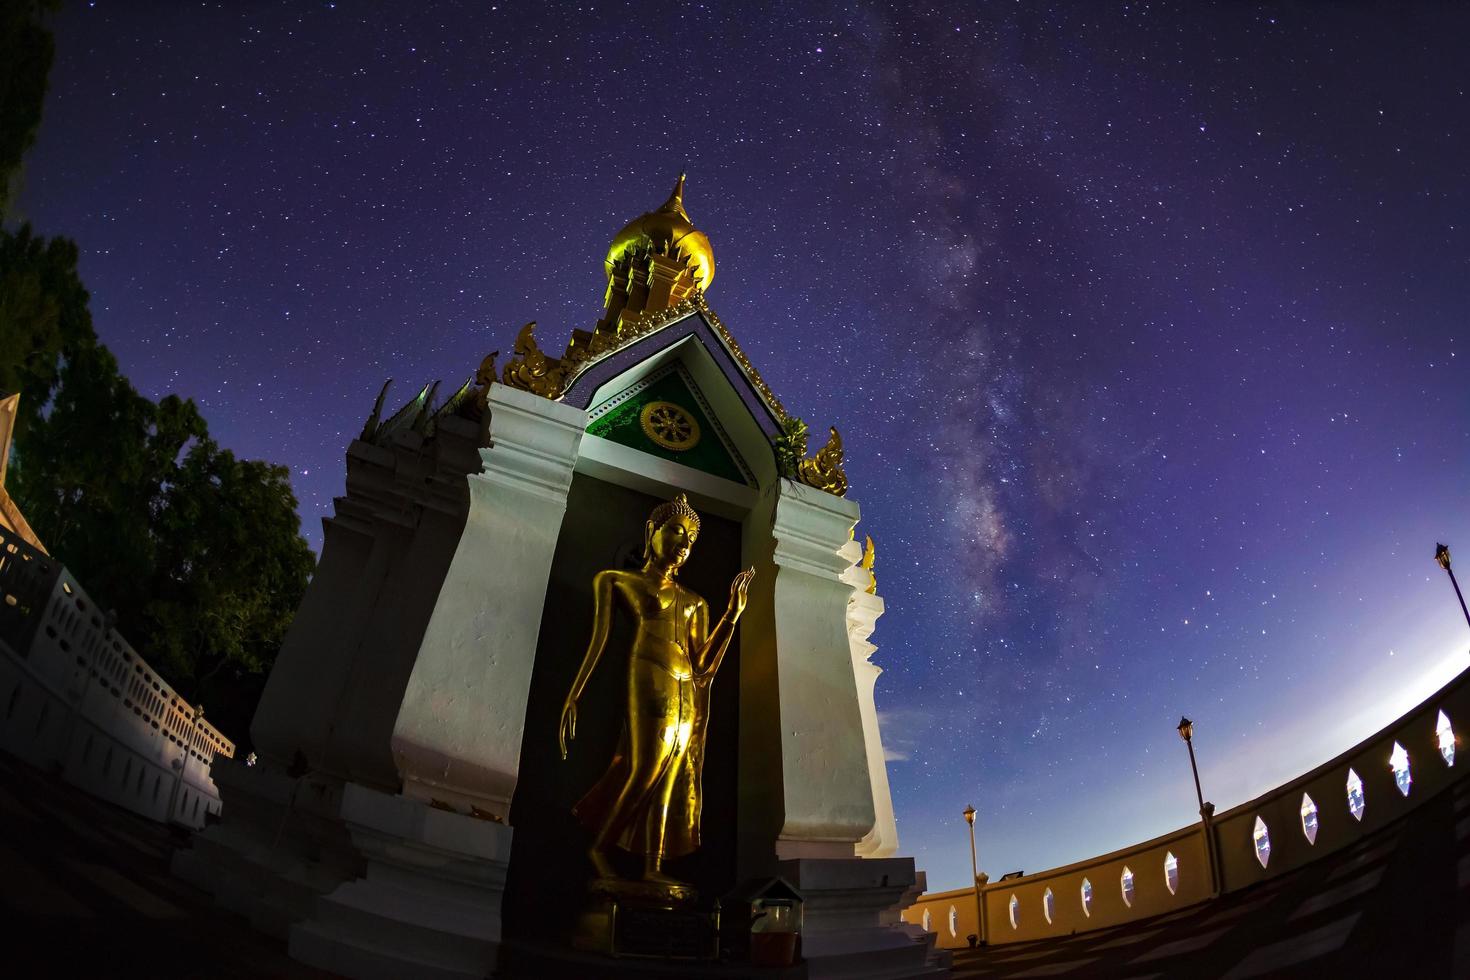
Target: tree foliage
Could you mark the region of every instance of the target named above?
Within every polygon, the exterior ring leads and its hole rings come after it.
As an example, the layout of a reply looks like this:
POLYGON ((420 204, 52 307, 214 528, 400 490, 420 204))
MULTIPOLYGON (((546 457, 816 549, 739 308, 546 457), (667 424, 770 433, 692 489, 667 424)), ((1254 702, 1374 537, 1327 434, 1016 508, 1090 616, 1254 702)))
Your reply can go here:
POLYGON ((135 391, 106 347, 91 343, 69 353, 47 414, 35 420, 17 449, 13 493, 37 533, 98 600, 117 609, 120 630, 166 675, 189 694, 222 668, 258 673, 268 668, 311 574, 312 556, 302 537, 286 468, 264 462, 240 460, 213 441, 194 402, 169 395, 156 404, 135 391))
POLYGON ((81 349, 95 340, 88 304, 88 295, 77 273, 78 249, 72 241, 58 237, 48 240, 34 235, 28 224, 13 232, 0 229, 0 394, 21 393, 21 417, 16 421, 18 438, 48 401, 59 378, 60 358, 64 351, 81 349))
POLYGON ((42 13, 58 9, 59 0, 0 0, 0 219, 8 215, 13 179, 19 171, 24 153, 34 141, 41 120, 49 72, 55 53, 53 36, 41 23, 42 13))
MULTIPOLYGON (((212 440, 194 402, 170 395, 155 403, 135 390, 110 352, 96 340, 73 241, 37 236, 25 225, 13 231, 0 228, 0 394, 22 393, 8 488, 42 541, 81 581, 96 601, 117 611, 119 630, 188 698, 209 698, 212 717, 236 723, 228 729, 241 736, 261 689, 259 675, 269 667, 306 586, 314 560, 302 536, 286 468, 264 462, 240 460, 212 440)), ((0 220, 7 216, 13 179, 39 125, 54 45, 40 18, 56 6, 55 0, 0 0, 0 220)))

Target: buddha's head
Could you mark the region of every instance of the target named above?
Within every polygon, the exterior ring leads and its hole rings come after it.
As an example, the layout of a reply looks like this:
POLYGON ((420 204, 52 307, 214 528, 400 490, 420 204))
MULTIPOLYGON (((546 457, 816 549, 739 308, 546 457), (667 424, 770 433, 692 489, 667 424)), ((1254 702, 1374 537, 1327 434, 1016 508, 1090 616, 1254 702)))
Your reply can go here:
POLYGON ((700 519, 697 513, 689 504, 685 495, 680 493, 671 501, 661 504, 653 510, 645 527, 645 539, 644 560, 666 569, 671 577, 682 566, 689 556, 700 529, 700 519))

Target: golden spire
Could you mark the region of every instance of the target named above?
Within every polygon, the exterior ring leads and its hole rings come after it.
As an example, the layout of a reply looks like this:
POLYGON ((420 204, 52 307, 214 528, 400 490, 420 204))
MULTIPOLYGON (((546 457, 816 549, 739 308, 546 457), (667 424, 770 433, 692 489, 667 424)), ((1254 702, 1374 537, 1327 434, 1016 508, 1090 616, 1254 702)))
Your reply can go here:
POLYGON ((627 224, 614 238, 605 259, 605 271, 608 281, 605 311, 601 326, 612 327, 626 317, 667 309, 711 286, 716 264, 708 237, 694 226, 684 206, 685 175, 680 173, 668 198, 657 210, 645 213, 627 224))
POLYGON ((687 174, 681 173, 678 178, 668 200, 662 206, 659 210, 662 213, 670 213, 678 215, 689 221, 688 215, 683 206, 682 197, 687 174))

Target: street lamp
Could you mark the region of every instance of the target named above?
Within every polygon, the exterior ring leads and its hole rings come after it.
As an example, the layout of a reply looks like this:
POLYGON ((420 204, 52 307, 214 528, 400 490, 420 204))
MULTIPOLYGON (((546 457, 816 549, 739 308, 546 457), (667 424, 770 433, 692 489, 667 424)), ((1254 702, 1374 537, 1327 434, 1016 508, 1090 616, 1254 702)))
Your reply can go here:
POLYGON ((1451 556, 1448 546, 1441 544, 1436 545, 1435 561, 1447 572, 1457 595, 1468 625, 1470 625, 1470 609, 1467 609, 1466 603, 1454 575, 1451 564, 1451 556))
POLYGON ((1219 880, 1217 850, 1214 838, 1212 820, 1214 805, 1204 801, 1192 742, 1193 722, 1186 717, 1181 717, 1177 730, 1180 736, 1185 742, 1188 749, 1200 813, 1204 830, 1207 854, 1209 860, 1212 888, 1215 894, 1219 894, 1219 880))
POLYGON ((1182 717, 1177 729, 1181 738, 1185 741, 1188 748, 1200 812, 1203 816, 1205 807, 1194 753, 1192 745, 1193 723, 1186 717, 1182 717))
POLYGON ((976 920, 977 931, 982 944, 986 937, 982 919, 983 911, 979 886, 979 877, 977 867, 974 831, 974 822, 976 811, 972 805, 968 805, 962 813, 969 827, 969 832, 972 861, 972 887, 975 900, 976 920))

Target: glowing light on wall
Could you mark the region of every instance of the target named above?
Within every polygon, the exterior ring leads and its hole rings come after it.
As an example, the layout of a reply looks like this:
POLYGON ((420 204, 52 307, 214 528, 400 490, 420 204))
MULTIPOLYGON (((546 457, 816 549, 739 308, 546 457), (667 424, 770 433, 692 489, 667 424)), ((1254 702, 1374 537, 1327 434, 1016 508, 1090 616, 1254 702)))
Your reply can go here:
POLYGON ((1304 793, 1302 799, 1300 811, 1303 832, 1310 844, 1314 845, 1318 830, 1318 811, 1315 803, 1308 794, 1304 793))
POLYGON ((1439 750, 1447 765, 1453 767, 1455 754, 1455 736, 1449 720, 1442 710, 1437 717, 1435 732, 1439 750))
POLYGON ((1348 774, 1346 786, 1349 809, 1354 818, 1361 821, 1365 808, 1365 800, 1362 781, 1356 772, 1350 768, 1348 774))
POLYGON ((1408 796, 1412 781, 1407 751, 1395 740, 1389 762, 1390 767, 1394 775, 1395 783, 1402 795, 1408 796))

